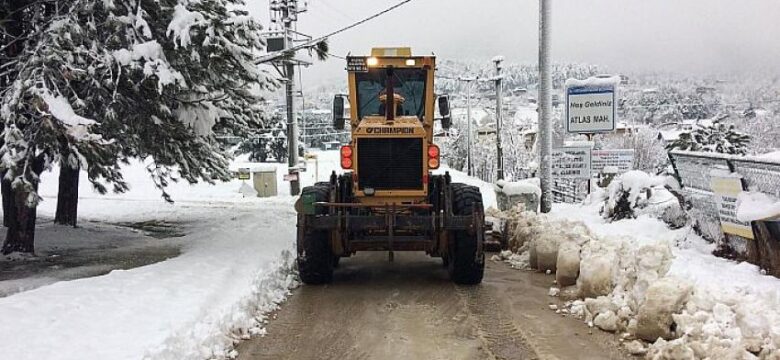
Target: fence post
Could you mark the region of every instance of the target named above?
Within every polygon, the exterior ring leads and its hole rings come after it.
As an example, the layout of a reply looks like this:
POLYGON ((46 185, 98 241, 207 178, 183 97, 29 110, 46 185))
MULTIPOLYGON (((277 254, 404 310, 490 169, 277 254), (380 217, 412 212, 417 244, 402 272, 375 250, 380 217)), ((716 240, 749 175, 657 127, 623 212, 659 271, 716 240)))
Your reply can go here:
POLYGON ((682 179, 680 175, 673 155, 671 152, 667 152, 667 155, 673 168, 674 172, 674 176, 680 185, 681 189, 683 187, 682 183, 682 179))
MULTIPOLYGON (((753 240, 742 238, 745 243, 747 261, 760 266, 761 262, 762 252, 758 245, 757 230, 755 221, 751 221, 750 223, 753 236, 753 240)), ((730 173, 737 173, 736 168, 731 159, 726 159, 726 163, 730 173)), ((748 190, 747 182, 744 176, 740 175, 740 181, 743 192, 748 190)), ((723 236, 727 239, 737 235, 732 235, 724 232, 723 236)))

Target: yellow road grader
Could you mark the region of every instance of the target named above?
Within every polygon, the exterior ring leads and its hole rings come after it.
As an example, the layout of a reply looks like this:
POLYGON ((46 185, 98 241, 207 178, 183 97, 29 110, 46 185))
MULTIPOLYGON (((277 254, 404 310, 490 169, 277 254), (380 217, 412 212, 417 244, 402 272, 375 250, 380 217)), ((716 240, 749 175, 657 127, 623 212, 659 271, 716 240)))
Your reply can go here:
POLYGON ((302 282, 309 284, 331 283, 334 270, 341 257, 348 257, 359 251, 388 251, 391 262, 395 251, 423 251, 434 257, 441 257, 453 282, 461 284, 476 284, 482 281, 485 263, 484 246, 485 223, 481 192, 477 187, 452 182, 449 174, 432 174, 440 165, 440 148, 433 142, 434 124, 437 119, 446 130, 451 124, 448 97, 434 94, 435 56, 412 56, 410 48, 373 48, 370 56, 347 56, 349 94, 335 96, 333 104, 333 120, 335 129, 343 129, 348 125, 351 130, 351 141, 340 148, 340 163, 345 172, 331 175, 329 182, 321 182, 303 189, 298 205, 297 261, 302 282), (349 114, 345 117, 345 98, 349 103, 349 114), (433 117, 437 104, 440 118, 433 117))

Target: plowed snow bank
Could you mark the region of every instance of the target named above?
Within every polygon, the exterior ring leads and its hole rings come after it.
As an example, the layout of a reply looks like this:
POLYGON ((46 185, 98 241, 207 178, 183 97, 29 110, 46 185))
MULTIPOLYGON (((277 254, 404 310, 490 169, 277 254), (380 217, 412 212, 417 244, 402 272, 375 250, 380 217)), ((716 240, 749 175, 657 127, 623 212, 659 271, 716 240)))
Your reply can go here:
POLYGON ((542 215, 514 210, 502 214, 510 222, 510 251, 500 256, 514 266, 555 271, 558 288, 551 289, 551 296, 569 297, 561 313, 570 313, 603 330, 621 333, 628 350, 635 354, 647 353, 652 358, 726 358, 773 358, 780 355, 780 280, 762 275, 755 266, 719 259, 710 254, 711 248, 686 228, 670 231, 662 221, 645 216, 610 223, 599 216, 599 204, 579 206, 557 204, 552 214, 542 215), (648 348, 633 338, 651 342, 648 348))

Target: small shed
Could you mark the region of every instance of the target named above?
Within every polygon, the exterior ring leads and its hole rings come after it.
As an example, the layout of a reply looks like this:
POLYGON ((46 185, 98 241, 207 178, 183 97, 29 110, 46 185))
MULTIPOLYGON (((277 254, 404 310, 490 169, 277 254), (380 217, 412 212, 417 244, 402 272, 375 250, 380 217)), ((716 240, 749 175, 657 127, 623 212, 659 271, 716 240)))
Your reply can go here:
POLYGON ((273 165, 263 165, 261 166, 256 166, 252 168, 252 175, 254 188, 257 192, 257 197, 271 197, 277 195, 277 167, 273 165))

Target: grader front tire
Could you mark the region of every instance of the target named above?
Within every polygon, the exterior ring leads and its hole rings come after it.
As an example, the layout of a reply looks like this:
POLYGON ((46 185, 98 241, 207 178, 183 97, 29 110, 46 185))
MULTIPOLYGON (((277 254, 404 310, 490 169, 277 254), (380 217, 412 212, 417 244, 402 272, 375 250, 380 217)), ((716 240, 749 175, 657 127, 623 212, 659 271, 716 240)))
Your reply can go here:
MULTIPOLYGON (((305 227, 302 238, 303 252, 298 254, 297 260, 299 275, 302 282, 306 284, 324 284, 332 282, 334 267, 334 258, 330 244, 328 231, 322 230, 306 229, 305 227)), ((306 187, 302 190, 302 198, 309 196, 313 196, 317 202, 327 202, 329 197, 329 187, 324 184, 318 184, 314 186, 306 187)), ((326 208, 316 208, 318 214, 324 213, 326 208)))
MULTIPOLYGON (((479 250, 477 233, 485 229, 477 229, 472 235, 465 230, 452 231, 449 246, 448 270, 452 281, 458 284, 468 285, 479 284, 483 280, 485 262, 484 253, 479 250)), ((482 195, 477 187, 457 183, 452 185, 452 191, 453 211, 456 216, 473 215, 475 209, 482 214, 482 195)))

